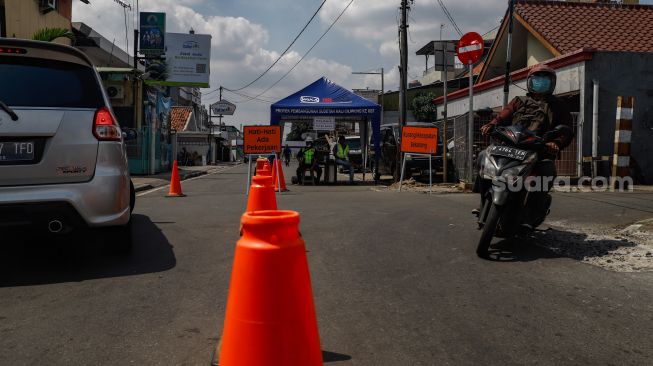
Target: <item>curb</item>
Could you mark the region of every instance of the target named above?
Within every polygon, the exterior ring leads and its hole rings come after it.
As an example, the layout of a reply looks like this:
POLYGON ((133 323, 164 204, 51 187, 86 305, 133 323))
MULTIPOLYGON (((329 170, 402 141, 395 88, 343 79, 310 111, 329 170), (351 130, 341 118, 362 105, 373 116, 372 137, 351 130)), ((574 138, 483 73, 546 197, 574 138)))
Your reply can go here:
POLYGON ((150 184, 141 184, 139 185, 135 185, 134 190, 136 193, 152 189, 155 187, 150 184))
POLYGON ((194 172, 190 172, 186 174, 185 174, 181 177, 180 177, 182 181, 188 179, 204 175, 208 174, 207 173, 207 171, 198 171, 194 172))
MULTIPOLYGON (((135 192, 137 193, 149 190, 167 185, 168 183, 164 183, 160 184, 136 184, 134 188, 135 192)), ((208 171, 194 171, 192 172, 188 172, 184 174, 180 174, 180 179, 181 181, 200 176, 208 174, 208 171)))

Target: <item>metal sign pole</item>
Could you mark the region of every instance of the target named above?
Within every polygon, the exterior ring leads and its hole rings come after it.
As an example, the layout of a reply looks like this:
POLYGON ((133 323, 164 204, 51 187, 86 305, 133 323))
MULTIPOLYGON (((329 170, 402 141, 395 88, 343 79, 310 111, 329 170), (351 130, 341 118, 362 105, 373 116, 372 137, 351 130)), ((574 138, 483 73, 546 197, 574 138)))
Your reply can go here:
POLYGON ((474 123, 473 95, 473 64, 469 63, 469 103, 468 126, 468 176, 468 180, 471 185, 474 176, 473 171, 473 163, 474 123))
POLYGON ((406 158, 407 153, 404 153, 403 156, 401 168, 399 186, 399 192, 401 192, 403 177, 404 179, 404 174, 406 158))
POLYGON ((276 163, 277 171, 277 178, 278 192, 280 196, 282 191, 282 190, 280 182, 280 171, 278 170, 283 169, 279 166, 281 165, 279 158, 280 154, 275 153, 275 157, 277 164, 276 163))
POLYGON ((246 188, 246 195, 249 195, 249 191, 251 182, 251 159, 252 155, 248 154, 247 153, 248 163, 248 176, 246 188))
POLYGON ((433 193, 432 192, 432 175, 433 177, 432 162, 431 155, 428 155, 429 163, 429 194, 433 193))

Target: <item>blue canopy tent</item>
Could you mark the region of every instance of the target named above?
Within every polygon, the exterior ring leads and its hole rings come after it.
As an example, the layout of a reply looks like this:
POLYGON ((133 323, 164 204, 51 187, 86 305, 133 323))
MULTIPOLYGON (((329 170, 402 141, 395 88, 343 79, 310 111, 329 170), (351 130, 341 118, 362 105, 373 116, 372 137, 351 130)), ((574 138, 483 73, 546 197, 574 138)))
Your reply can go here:
POLYGON ((271 105, 271 125, 283 125, 284 120, 300 117, 362 117, 362 125, 360 130, 363 131, 362 144, 366 158, 368 147, 368 122, 371 122, 374 144, 376 165, 380 156, 380 136, 381 106, 365 99, 323 77, 299 91, 271 105))

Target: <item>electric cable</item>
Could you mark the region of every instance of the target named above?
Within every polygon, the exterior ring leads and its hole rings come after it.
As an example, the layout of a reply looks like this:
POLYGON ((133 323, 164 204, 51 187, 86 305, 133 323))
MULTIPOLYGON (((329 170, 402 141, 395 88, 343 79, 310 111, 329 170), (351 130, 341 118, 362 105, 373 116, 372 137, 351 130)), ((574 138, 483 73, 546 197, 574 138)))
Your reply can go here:
MULTIPOLYGON (((296 68, 305 58, 309 54, 334 26, 346 11, 355 0, 351 0, 347 5, 334 20, 331 24, 304 55, 300 59, 297 63, 295 63, 291 69, 287 71, 284 75, 269 87, 262 92, 253 97, 252 99, 257 98, 261 96, 267 92, 275 86, 280 82, 296 68)), ((246 102, 246 100, 241 102, 246 102)), ((233 91, 228 89, 226 90, 233 91)))
MULTIPOLYGON (((317 15, 327 0, 323 0, 321 4, 301 30, 296 36, 290 44, 279 56, 266 70, 253 80, 247 84, 239 88, 231 89, 233 91, 239 91, 244 89, 250 86, 260 79, 266 74, 282 59, 303 33, 317 15)), ((220 89, 216 89, 205 94, 207 95, 212 93, 220 89)))

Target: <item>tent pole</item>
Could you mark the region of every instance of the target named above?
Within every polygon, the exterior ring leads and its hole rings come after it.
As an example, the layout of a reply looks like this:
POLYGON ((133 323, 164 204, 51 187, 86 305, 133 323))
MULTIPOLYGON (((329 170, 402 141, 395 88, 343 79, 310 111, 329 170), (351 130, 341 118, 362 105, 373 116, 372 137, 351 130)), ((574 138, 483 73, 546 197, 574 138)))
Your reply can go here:
POLYGON ((363 152, 363 165, 362 169, 363 173, 363 182, 365 182, 366 172, 367 163, 368 145, 367 140, 368 142, 368 127, 369 121, 366 117, 365 121, 363 137, 362 145, 364 149, 363 152))

